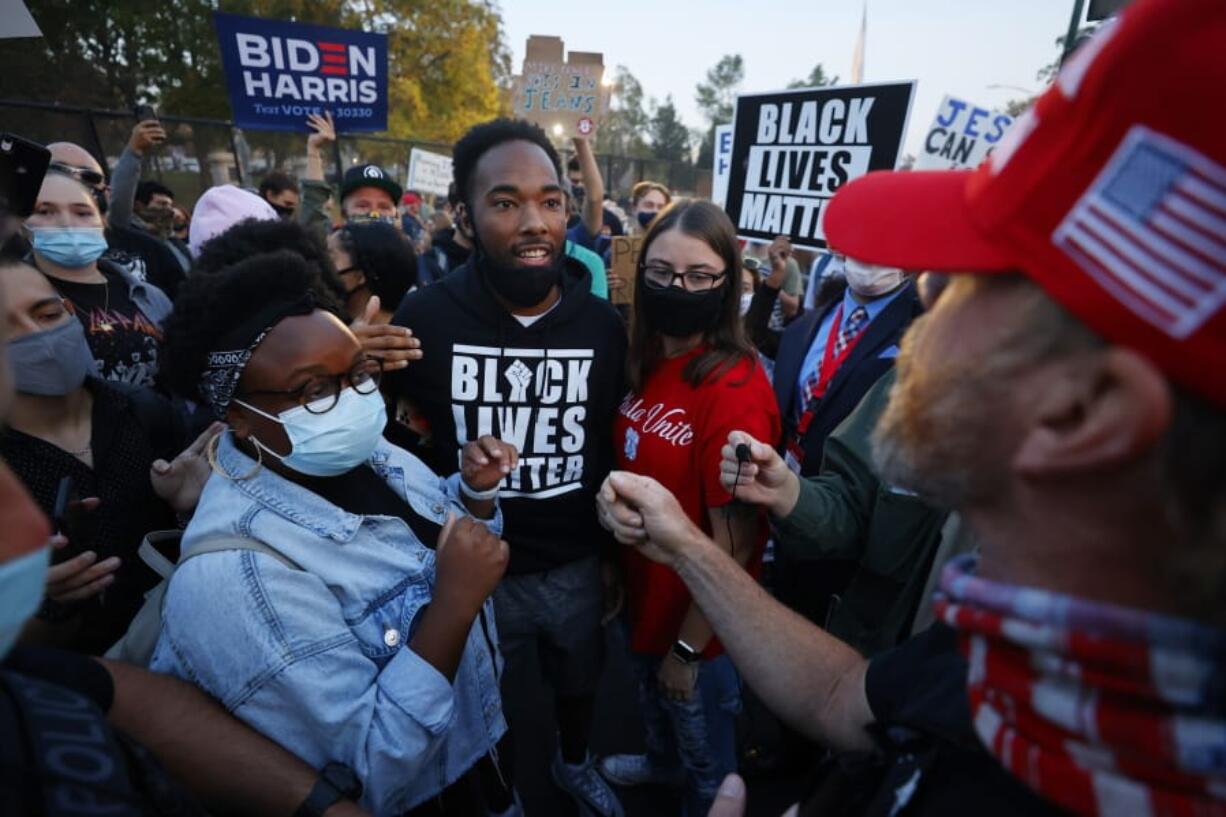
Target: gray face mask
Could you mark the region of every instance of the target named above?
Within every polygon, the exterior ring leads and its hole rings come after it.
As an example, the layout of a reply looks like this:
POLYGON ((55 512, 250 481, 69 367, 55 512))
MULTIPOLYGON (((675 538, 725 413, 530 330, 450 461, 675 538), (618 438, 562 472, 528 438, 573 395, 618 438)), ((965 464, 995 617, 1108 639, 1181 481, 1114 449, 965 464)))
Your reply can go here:
POLYGON ((81 387, 87 375, 96 373, 95 357, 89 347, 80 321, 73 317, 61 326, 16 338, 7 342, 7 350, 14 381, 15 390, 19 393, 48 396, 64 396, 81 387))

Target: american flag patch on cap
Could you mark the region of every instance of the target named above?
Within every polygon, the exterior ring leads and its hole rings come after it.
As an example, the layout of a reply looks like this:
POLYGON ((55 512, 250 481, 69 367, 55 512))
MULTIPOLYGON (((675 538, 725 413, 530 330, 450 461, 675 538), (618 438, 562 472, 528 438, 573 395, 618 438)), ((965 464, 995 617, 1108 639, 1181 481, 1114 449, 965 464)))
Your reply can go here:
POLYGON ((1189 336, 1226 303, 1226 170, 1194 149, 1143 126, 1133 126, 1091 187, 1056 229, 1052 241, 1115 298, 1139 316, 1178 340, 1189 336))

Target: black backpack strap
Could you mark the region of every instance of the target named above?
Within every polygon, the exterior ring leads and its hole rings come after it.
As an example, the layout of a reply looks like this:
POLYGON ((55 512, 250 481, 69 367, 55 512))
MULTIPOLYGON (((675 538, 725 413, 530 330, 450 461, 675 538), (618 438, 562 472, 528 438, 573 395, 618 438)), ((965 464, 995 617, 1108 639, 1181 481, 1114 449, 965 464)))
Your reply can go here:
MULTIPOLYGON (((100 710, 88 699, 75 691, 14 672, 0 672, 0 683, 11 698, 28 750, 27 785, 41 789, 42 813, 49 817, 68 817, 82 813, 82 804, 91 804, 95 812, 122 817, 141 817, 147 813, 142 804, 143 799, 132 786, 126 756, 100 710)), ((13 739, 6 733, 4 742, 13 739)))

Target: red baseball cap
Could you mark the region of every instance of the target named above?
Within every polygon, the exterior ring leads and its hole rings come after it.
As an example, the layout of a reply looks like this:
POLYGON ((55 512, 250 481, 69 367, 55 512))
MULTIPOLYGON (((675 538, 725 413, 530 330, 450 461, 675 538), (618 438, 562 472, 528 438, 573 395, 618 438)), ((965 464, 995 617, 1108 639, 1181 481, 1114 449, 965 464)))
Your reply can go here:
POLYGON ((412 191, 408 191, 403 194, 402 199, 402 203, 407 205, 410 204, 420 203, 422 199, 420 195, 412 191))
POLYGON ((1226 408, 1226 4, 1218 0, 1137 0, 1115 21, 1106 25, 1068 61, 1052 84, 977 171, 874 172, 848 183, 829 203, 823 226, 831 248, 866 262, 908 269, 986 274, 1020 270, 1081 320, 1111 342, 1139 350, 1181 385, 1226 408))

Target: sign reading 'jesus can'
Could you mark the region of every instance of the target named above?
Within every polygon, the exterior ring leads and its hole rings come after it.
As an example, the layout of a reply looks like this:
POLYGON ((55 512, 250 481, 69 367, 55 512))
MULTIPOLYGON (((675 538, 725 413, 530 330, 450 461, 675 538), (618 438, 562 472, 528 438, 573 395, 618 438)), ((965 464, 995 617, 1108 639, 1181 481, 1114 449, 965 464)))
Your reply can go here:
POLYGON ((733 129, 733 148, 725 208, 741 237, 768 241, 779 235, 788 235, 797 246, 826 247, 822 219, 826 203, 847 182, 872 170, 895 168, 914 92, 914 82, 819 88, 738 96, 733 129))

